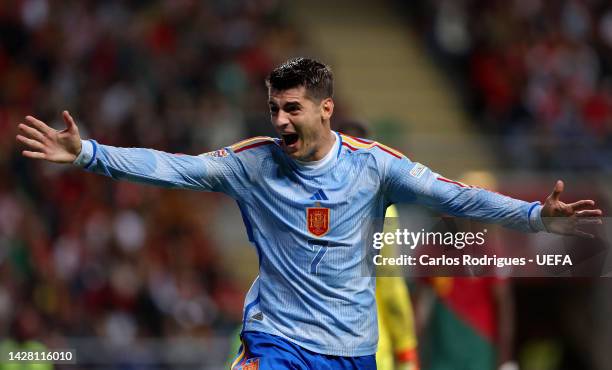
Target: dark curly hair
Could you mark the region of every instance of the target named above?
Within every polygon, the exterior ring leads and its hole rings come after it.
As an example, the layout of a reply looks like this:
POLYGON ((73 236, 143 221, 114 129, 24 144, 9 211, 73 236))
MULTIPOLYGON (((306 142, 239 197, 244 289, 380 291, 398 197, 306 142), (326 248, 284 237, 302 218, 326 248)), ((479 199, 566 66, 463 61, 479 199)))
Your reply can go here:
POLYGON ((287 61, 273 70, 266 79, 266 85, 268 89, 281 90, 285 90, 301 86, 304 86, 309 97, 319 100, 333 97, 333 74, 330 67, 316 60, 307 58, 300 57, 291 59, 287 61))

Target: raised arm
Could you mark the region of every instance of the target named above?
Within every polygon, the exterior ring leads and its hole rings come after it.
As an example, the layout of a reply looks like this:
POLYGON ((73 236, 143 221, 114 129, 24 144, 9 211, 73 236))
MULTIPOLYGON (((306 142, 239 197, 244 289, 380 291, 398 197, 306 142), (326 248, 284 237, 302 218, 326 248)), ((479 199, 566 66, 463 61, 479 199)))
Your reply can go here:
POLYGON ((26 117, 26 124, 22 123, 18 126, 20 133, 16 138, 28 148, 21 153, 26 157, 60 163, 72 163, 89 171, 113 178, 171 188, 186 188, 198 190, 223 192, 233 196, 237 196, 237 189, 245 179, 239 173, 241 167, 236 164, 236 159, 228 157, 196 156, 171 154, 151 149, 135 148, 120 148, 98 144, 93 140, 81 140, 76 123, 66 110, 62 115, 67 128, 61 131, 55 130, 43 122, 31 116, 26 117))

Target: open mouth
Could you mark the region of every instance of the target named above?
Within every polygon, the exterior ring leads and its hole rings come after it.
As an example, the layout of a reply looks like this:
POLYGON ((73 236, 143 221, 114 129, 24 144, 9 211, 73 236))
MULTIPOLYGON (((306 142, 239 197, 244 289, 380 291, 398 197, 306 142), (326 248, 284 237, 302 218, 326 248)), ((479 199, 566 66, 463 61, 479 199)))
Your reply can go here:
POLYGON ((284 145, 290 146, 296 143, 299 139, 299 138, 298 134, 283 134, 282 136, 283 142, 286 144, 284 145))

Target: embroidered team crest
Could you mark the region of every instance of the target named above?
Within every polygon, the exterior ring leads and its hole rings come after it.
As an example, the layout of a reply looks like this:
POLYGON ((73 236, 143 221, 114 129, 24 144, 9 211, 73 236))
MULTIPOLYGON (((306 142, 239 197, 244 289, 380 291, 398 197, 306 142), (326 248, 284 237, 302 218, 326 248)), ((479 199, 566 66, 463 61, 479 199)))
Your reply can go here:
POLYGON ((307 223, 308 231, 315 236, 320 237, 324 235, 329 231, 330 213, 330 209, 323 207, 308 207, 307 210, 307 223))
POLYGON ((245 363, 234 368, 234 370, 259 370, 259 358, 250 358, 252 359, 248 359, 245 363))
POLYGON ((200 155, 206 156, 219 157, 227 157, 229 154, 227 150, 225 149, 219 149, 219 150, 208 152, 200 155))

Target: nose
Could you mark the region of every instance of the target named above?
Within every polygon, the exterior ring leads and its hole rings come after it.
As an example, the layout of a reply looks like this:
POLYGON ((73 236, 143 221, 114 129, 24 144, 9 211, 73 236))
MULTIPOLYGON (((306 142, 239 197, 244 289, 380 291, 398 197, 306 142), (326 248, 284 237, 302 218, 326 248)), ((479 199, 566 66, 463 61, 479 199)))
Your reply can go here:
POLYGON ((272 118, 272 122, 275 128, 279 129, 277 130, 282 130, 286 128, 290 125, 289 114, 281 110, 272 118))

